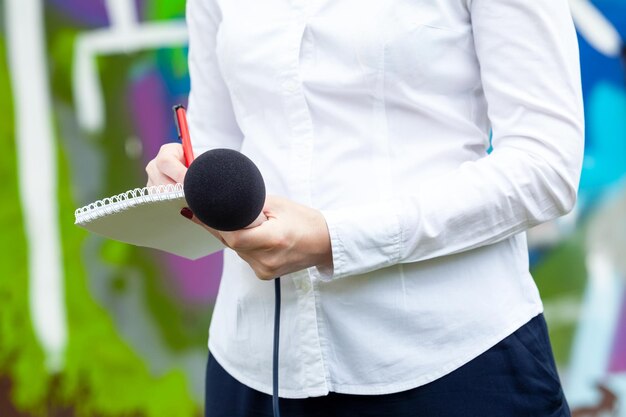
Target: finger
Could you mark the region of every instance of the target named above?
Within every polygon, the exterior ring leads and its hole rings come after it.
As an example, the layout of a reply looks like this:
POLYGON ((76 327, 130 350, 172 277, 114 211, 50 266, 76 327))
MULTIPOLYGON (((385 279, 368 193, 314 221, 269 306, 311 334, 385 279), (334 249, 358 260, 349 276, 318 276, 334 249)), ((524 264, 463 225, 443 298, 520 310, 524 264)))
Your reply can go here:
POLYGON ((159 185, 171 184, 175 184, 177 182, 173 180, 173 179, 169 177, 164 175, 158 171, 154 170, 153 172, 149 173, 149 177, 148 184, 152 186, 159 185))
POLYGON ((264 212, 261 212, 257 218, 248 226, 244 229, 250 229, 256 227, 257 227, 263 223, 268 220, 268 218, 265 214, 264 212))
POLYGON ((168 177, 174 182, 179 183, 183 183, 184 179, 187 169, 185 165, 179 160, 173 157, 169 156, 170 157, 158 158, 156 160, 156 167, 159 172, 163 175, 168 177))
MULTIPOLYGON (((286 205, 287 200, 281 197, 272 195, 267 195, 262 211, 267 218, 273 217, 277 217, 279 213, 283 212, 286 205)), ((289 203, 294 204, 293 201, 289 203)))
POLYGON ((249 251, 256 250, 268 250, 276 247, 281 243, 277 237, 280 233, 276 229, 275 225, 276 220, 270 218, 259 226, 249 229, 244 229, 232 232, 220 232, 222 236, 229 246, 237 250, 249 251))
POLYGON ((278 276, 274 272, 269 270, 264 266, 255 258, 251 256, 244 252, 237 252, 238 256, 242 259, 247 263, 248 263, 255 273, 258 278, 262 280, 273 280, 278 276))
POLYGON ((172 157, 178 160, 184 164, 185 161, 183 147, 182 149, 182 144, 178 143, 167 143, 161 146, 156 159, 159 158, 165 158, 172 157))
POLYGON ((148 175, 147 186, 149 187, 155 185, 154 181, 152 180, 151 175, 153 175, 154 168, 154 164, 155 164, 154 160, 152 160, 146 165, 145 170, 146 174, 148 175))
POLYGON ((148 180, 151 185, 167 184, 176 183, 173 179, 163 174, 157 167, 155 160, 153 160, 147 165, 145 169, 148 176, 148 180))

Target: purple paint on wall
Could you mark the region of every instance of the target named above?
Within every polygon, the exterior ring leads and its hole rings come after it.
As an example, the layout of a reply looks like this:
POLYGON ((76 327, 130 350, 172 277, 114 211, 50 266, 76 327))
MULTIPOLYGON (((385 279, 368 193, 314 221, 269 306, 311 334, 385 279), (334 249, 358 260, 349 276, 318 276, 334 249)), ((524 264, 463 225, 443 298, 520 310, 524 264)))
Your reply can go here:
POLYGON ((177 294, 184 300, 189 302, 201 304, 214 303, 218 292, 223 263, 223 256, 221 251, 195 261, 191 261, 174 255, 166 255, 166 260, 170 268, 174 272, 175 280, 173 284, 177 290, 177 294))
POLYGON ((82 24, 84 24, 90 27, 103 27, 109 25, 107 10, 105 6, 105 0, 92 0, 88 1, 82 0, 47 0, 50 7, 55 10, 82 24))
MULTIPOLYGON (((168 141, 167 136, 172 129, 173 117, 171 112, 172 98, 168 97, 163 81, 156 70, 151 69, 142 72, 133 77, 129 90, 129 110, 132 115, 135 131, 141 139, 144 157, 142 162, 144 165, 156 155, 161 145, 168 141)), ((178 295, 185 301, 201 303, 213 302, 217 294, 222 268, 222 254, 218 253, 195 261, 191 261, 172 255, 163 255, 173 278, 172 283, 178 295)))
POLYGON ((613 373, 626 372, 626 290, 624 290, 622 301, 622 305, 614 338, 611 356, 609 363, 608 372, 613 373))
MULTIPOLYGON (((50 5, 53 10, 59 12, 75 21, 90 27, 105 27, 110 24, 106 4, 106 0, 47 0, 46 3, 50 5)), ((135 7, 139 20, 143 16, 145 7, 143 0, 135 0, 135 7)))
POLYGON ((167 103, 165 90, 159 74, 155 70, 143 71, 140 75, 133 77, 130 88, 130 108, 133 118, 135 129, 142 142, 143 148, 143 161, 144 165, 149 161, 156 156, 161 145, 167 142, 166 136, 170 130, 170 123, 173 123, 173 118, 171 112, 171 105, 167 103))

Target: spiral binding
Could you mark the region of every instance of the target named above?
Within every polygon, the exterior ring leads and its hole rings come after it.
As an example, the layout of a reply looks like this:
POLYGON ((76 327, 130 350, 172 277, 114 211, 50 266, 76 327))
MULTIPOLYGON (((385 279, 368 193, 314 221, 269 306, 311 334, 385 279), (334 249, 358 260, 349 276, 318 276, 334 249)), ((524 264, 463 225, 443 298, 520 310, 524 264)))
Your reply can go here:
POLYGON ((179 183, 173 184, 159 185, 133 189, 117 195, 99 200, 75 210, 75 224, 82 224, 87 223, 95 219, 132 208, 139 205, 157 201, 169 200, 181 197, 184 197, 183 185, 179 183))

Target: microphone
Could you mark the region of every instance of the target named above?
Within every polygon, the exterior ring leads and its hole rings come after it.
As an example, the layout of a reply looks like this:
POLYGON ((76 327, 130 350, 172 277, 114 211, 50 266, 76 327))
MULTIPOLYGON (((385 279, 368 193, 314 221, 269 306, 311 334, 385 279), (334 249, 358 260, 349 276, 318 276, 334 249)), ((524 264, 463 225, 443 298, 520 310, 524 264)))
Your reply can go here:
POLYGON ((185 176, 183 187, 187 204, 196 217, 208 226, 219 231, 233 231, 256 226, 267 220, 262 212, 266 196, 266 191, 263 178, 257 166, 247 157, 241 153, 230 149, 213 149, 202 154, 191 163, 185 176))
MULTIPOLYGON (((247 157, 241 153, 230 149, 213 149, 202 154, 191 163, 185 176, 183 186, 187 204, 196 217, 209 227, 221 231, 233 231, 258 226, 267 219, 262 211, 266 196, 264 180, 257 166, 247 157)), ((272 373, 273 385, 272 405, 274 417, 280 417, 278 390, 279 379, 278 374, 281 290, 279 277, 274 280, 275 285, 275 302, 272 373)))

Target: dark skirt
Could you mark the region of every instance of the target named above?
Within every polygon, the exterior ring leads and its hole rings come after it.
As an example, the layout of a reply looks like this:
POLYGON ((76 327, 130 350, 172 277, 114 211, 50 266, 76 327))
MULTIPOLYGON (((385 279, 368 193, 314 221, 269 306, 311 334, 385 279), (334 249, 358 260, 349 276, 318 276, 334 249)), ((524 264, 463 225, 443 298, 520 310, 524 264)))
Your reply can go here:
MULTIPOLYGON (((280 399, 281 417, 311 416, 328 417, 332 416, 446 417, 570 417, 570 412, 562 390, 554 361, 544 317, 540 314, 506 338, 484 353, 460 368, 426 385, 398 393, 382 395, 354 395, 331 393, 327 396, 301 399, 280 399)), ((243 385, 228 374, 209 353, 206 375, 205 417, 215 417, 272 416, 272 397, 243 385)))

